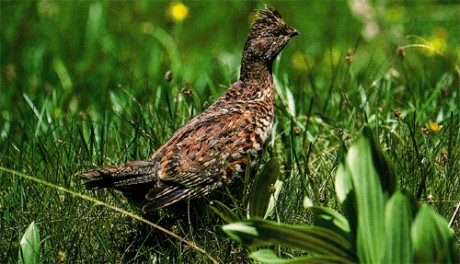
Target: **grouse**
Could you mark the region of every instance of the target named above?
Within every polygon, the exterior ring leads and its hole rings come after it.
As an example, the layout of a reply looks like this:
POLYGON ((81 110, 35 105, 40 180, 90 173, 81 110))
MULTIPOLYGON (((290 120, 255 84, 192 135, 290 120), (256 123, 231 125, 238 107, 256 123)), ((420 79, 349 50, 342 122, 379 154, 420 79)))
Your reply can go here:
POLYGON ((78 172, 78 176, 93 180, 86 183, 87 189, 113 188, 120 191, 130 200, 140 205, 144 213, 171 205, 183 199, 195 198, 206 195, 225 184, 229 184, 249 166, 253 169, 257 167, 271 133, 274 118, 275 100, 272 71, 272 63, 282 49, 287 45, 292 37, 301 34, 297 30, 286 24, 277 10, 272 7, 257 11, 257 18, 253 23, 243 51, 239 78, 215 103, 177 130, 168 141, 154 152, 148 160, 128 162, 120 165, 109 166, 78 172))

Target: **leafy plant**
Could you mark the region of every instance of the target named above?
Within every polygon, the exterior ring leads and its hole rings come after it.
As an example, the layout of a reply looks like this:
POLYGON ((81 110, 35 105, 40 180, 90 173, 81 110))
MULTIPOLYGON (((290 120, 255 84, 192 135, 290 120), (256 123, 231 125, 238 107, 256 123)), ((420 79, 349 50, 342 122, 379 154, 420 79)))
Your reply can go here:
POLYGON ((343 215, 329 208, 313 205, 306 198, 305 206, 315 214, 315 225, 292 225, 256 219, 228 224, 222 228, 231 238, 252 247, 275 245, 298 249, 312 254, 306 256, 290 258, 280 258, 270 249, 261 249, 251 253, 249 257, 258 261, 269 263, 349 263, 353 262, 374 263, 406 263, 421 262, 428 263, 437 262, 450 263, 459 261, 454 234, 449 228, 447 222, 427 205, 417 206, 410 194, 402 190, 396 190, 395 177, 391 166, 375 142, 370 129, 366 127, 349 150, 338 169, 335 181, 336 194, 342 206, 343 215))
POLYGON ((31 264, 38 263, 40 248, 40 236, 39 231, 34 222, 32 222, 28 227, 25 232, 21 239, 20 244, 18 262, 18 264, 31 264))
MULTIPOLYGON (((255 176, 254 185, 248 199, 248 206, 247 219, 257 218, 255 219, 261 218, 265 219, 270 215, 272 215, 275 209, 276 200, 282 186, 282 181, 278 180, 278 177, 280 169, 277 159, 273 158, 266 163, 260 172, 255 176)), ((211 209, 226 223, 237 222, 235 221, 244 220, 238 215, 243 215, 242 209, 235 213, 228 207, 220 201, 214 200, 211 204, 211 209)), ((251 173, 248 170, 246 174, 251 173)))

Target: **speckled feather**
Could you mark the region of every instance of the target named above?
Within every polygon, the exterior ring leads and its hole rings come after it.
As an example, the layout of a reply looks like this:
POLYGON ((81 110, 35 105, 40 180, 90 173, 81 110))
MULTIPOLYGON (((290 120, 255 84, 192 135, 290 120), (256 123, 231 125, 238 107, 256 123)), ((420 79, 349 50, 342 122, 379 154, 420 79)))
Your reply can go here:
POLYGON ((291 37, 300 34, 297 30, 285 24, 279 13, 271 6, 265 10, 258 10, 258 18, 254 21, 244 49, 239 80, 235 83, 214 103, 210 107, 177 130, 172 137, 145 161, 135 161, 115 166, 110 166, 79 172, 79 176, 95 180, 87 183, 88 189, 113 188, 121 191, 128 199, 139 204, 144 211, 152 211, 169 205, 183 199, 199 197, 207 194, 226 183, 231 183, 233 179, 246 169, 249 156, 251 169, 257 166, 271 133, 275 109, 273 81, 271 70, 273 60, 289 41, 291 37))

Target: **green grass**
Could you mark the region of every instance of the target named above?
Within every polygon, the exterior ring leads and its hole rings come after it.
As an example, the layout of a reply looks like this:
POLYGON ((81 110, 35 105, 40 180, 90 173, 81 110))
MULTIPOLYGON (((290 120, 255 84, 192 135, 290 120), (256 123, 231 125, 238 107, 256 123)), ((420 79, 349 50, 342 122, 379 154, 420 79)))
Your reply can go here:
MULTIPOLYGON (((78 170, 146 158, 183 124, 206 108, 237 79, 240 56, 249 27, 249 16, 253 9, 263 7, 262 3, 237 1, 223 5, 216 2, 184 2, 190 12, 184 21, 174 21, 166 14, 170 3, 151 1, 119 2, 1 2, 0 166, 95 198, 139 215, 139 211, 115 191, 84 191, 83 181, 73 176, 78 170), (169 69, 174 73, 171 83, 163 77, 169 69)), ((284 185, 279 199, 276 219, 288 223, 309 223, 311 216, 301 206, 306 195, 316 204, 338 208, 333 184, 337 166, 346 148, 365 124, 370 125, 389 159, 393 161, 399 184, 418 197, 422 203, 429 203, 449 221, 453 216, 460 189, 460 68, 460 13, 457 3, 420 2, 394 3, 374 9, 380 30, 374 38, 368 40, 361 33, 366 23, 352 12, 346 2, 273 2, 289 24, 300 30, 302 35, 293 39, 275 63, 274 70, 277 86, 277 105, 275 126, 265 159, 276 157, 280 161, 284 185), (430 130, 430 121, 443 126, 439 131, 430 130), (345 58, 349 49, 353 51, 352 63, 345 58), (403 47, 404 56, 398 56, 398 47, 403 47)), ((31 222, 35 221, 43 240, 40 260, 44 262, 115 262, 138 263, 156 259, 160 262, 209 262, 208 258, 184 243, 142 223, 133 218, 66 192, 13 174, 2 169, 0 173, 0 262, 16 262, 21 237, 31 222)), ((202 199, 191 205, 190 214, 175 220, 162 213, 154 221, 197 245, 221 262, 244 262, 248 251, 228 238, 220 229, 222 223, 202 199)), ((458 216, 450 226, 460 235, 458 216)), ((244 207, 241 201, 227 205, 244 207)))

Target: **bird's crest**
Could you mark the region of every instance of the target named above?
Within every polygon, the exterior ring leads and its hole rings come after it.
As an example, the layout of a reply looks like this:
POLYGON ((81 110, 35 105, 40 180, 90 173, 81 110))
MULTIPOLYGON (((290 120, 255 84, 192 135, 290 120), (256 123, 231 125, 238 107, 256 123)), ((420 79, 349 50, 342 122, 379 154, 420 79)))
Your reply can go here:
POLYGON ((285 24, 285 23, 280 14, 275 8, 269 6, 265 6, 266 9, 261 9, 257 10, 256 16, 256 20, 254 20, 253 25, 254 26, 258 24, 265 24, 263 25, 272 24, 285 24))

